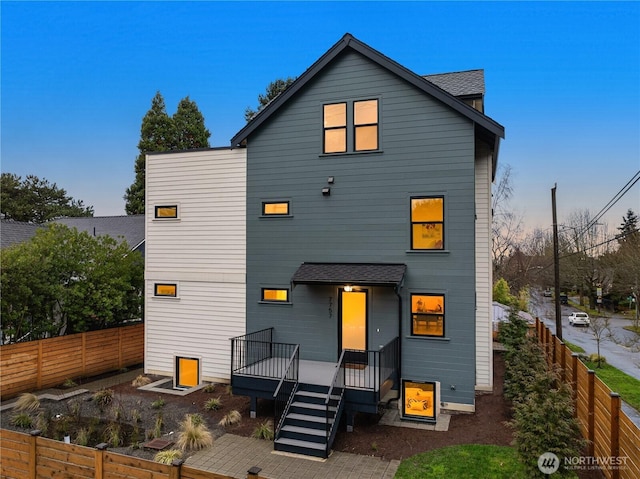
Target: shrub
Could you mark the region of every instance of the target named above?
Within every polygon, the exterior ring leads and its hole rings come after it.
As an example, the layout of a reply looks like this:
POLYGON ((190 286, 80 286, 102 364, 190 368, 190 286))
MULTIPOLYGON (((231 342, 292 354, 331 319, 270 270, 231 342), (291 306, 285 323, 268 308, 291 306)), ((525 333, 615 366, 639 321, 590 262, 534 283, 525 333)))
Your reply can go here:
POLYGON ((241 420, 241 415, 237 410, 233 410, 228 413, 219 421, 219 425, 222 427, 226 427, 232 425, 238 424, 241 420))
POLYGON ((114 392, 110 389, 103 389, 94 393, 93 400, 96 404, 102 413, 113 401, 114 392))
POLYGON ((164 399, 159 397, 159 398, 151 403, 151 408, 156 409, 161 409, 165 406, 165 402, 164 399))
POLYGON ((209 447, 213 444, 213 436, 204 423, 199 423, 193 419, 192 415, 186 415, 184 420, 180 424, 181 429, 180 430, 177 437, 176 446, 183 450, 198 450, 209 447))
POLYGON ((506 280, 501 278, 496 281, 493 287, 493 300, 505 305, 513 305, 515 300, 514 296, 512 296, 510 292, 510 288, 506 280))
POLYGON ((267 420, 256 427, 252 433, 253 438, 269 440, 273 440, 274 434, 273 427, 273 423, 271 420, 267 420))
POLYGON ((169 450, 161 451, 156 454, 153 461, 163 464, 171 465, 174 460, 182 458, 182 451, 178 449, 171 449, 169 450))
POLYGON ((10 420, 10 423, 15 426, 20 428, 27 429, 31 427, 33 422, 32 418, 28 413, 24 412, 20 412, 12 416, 10 420))
POLYGON ((103 440, 110 446, 114 448, 119 447, 123 442, 122 432, 119 424, 111 423, 105 430, 103 436, 103 440))
POLYGON ((33 412, 37 411, 40 407, 40 402, 38 398, 35 394, 31 393, 22 393, 19 397, 12 409, 18 412, 33 412))
POLYGON ((66 388, 72 388, 77 386, 77 383, 71 379, 67 378, 69 379, 65 379, 65 380, 62 384, 63 387, 66 388))
POLYGON ((606 364, 606 358, 603 356, 596 353, 594 353, 589 355, 587 360, 590 362, 595 363, 602 364, 606 364))
POLYGON ((154 438, 158 438, 162 436, 162 429, 164 424, 162 412, 158 412, 155 423, 153 432, 153 436, 154 438))
POLYGON ((135 424, 137 424, 141 422, 142 418, 142 416, 139 410, 135 408, 131 410, 131 421, 135 424))
POLYGON ((80 428, 77 432, 75 442, 75 444, 82 446, 87 446, 89 442, 89 433, 88 429, 84 428, 80 428))
POLYGON ((194 414, 190 414, 191 420, 193 424, 197 426, 203 424, 204 424, 204 419, 202 415, 198 413, 192 413, 194 414))
POLYGON ((151 379, 143 375, 139 375, 131 382, 132 386, 138 388, 147 385, 151 383, 151 379))
POLYGON ((211 383, 212 384, 208 384, 203 388, 203 392, 207 393, 211 393, 215 392, 215 384, 211 383))
POLYGON ((221 398, 219 397, 217 398, 212 398, 206 401, 204 405, 204 409, 208 411, 214 411, 220 409, 222 406, 221 398))

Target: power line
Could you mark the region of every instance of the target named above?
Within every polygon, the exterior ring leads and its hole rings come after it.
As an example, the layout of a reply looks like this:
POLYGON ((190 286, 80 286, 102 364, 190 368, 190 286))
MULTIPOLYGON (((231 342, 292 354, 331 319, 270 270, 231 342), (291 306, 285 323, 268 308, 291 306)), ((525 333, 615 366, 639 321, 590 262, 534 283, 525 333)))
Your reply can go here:
POLYGON ((584 228, 581 234, 585 233, 588 229, 595 225, 599 219, 603 216, 636 184, 640 179, 640 169, 634 175, 614 196, 595 216, 584 228))

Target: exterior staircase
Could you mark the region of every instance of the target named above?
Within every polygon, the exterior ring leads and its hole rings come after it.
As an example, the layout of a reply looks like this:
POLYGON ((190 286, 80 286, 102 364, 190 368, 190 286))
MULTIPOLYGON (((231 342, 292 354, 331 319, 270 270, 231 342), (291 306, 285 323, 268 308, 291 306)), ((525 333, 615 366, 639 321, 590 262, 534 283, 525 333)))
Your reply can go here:
POLYGON ((329 386, 306 384, 300 383, 297 390, 287 406, 284 420, 274 442, 274 450, 324 458, 328 457, 333 442, 344 404, 342 388, 334 388, 327 404, 326 402, 329 386))

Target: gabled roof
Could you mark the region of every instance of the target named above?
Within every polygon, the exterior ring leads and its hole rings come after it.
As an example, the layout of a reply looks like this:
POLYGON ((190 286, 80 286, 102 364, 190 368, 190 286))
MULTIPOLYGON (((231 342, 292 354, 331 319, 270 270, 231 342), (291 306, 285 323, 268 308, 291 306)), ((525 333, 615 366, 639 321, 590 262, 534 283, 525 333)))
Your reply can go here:
POLYGON ((439 74, 423 75, 424 78, 449 93, 457 97, 465 97, 484 96, 485 92, 484 70, 480 69, 466 71, 443 73, 439 74))
POLYGON ((467 117, 488 133, 497 137, 504 138, 504 127, 487 116, 458 99, 453 95, 424 78, 416 74, 347 33, 283 92, 264 108, 243 128, 231 139, 232 146, 239 145, 268 119, 285 103, 301 89, 334 59, 346 49, 350 49, 357 52, 403 79, 409 83, 467 117))
POLYGON ((0 223, 0 247, 3 249, 12 245, 30 240, 36 233, 36 232, 42 225, 38 224, 2 219, 0 223))
POLYGON ((296 271, 291 280, 292 285, 301 284, 350 284, 370 286, 389 286, 398 287, 402 285, 407 268, 405 264, 387 263, 308 263, 304 262, 296 271))
POLYGON ((145 215, 125 215, 121 216, 89 217, 74 217, 57 219, 54 222, 66 225, 71 228, 75 228, 79 231, 84 231, 93 236, 98 236, 107 235, 117 240, 123 238, 127 243, 131 250, 136 249, 145 239, 145 215))

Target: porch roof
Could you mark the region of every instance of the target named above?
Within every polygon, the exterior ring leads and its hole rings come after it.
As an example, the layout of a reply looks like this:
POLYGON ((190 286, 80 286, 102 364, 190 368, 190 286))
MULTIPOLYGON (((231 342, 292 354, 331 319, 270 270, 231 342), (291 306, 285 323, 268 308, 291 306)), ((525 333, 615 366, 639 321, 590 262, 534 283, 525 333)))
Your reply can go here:
POLYGON ((368 286, 378 286, 401 287, 407 268, 405 264, 391 263, 305 263, 301 264, 290 281, 294 286, 298 284, 352 284, 368 286))

